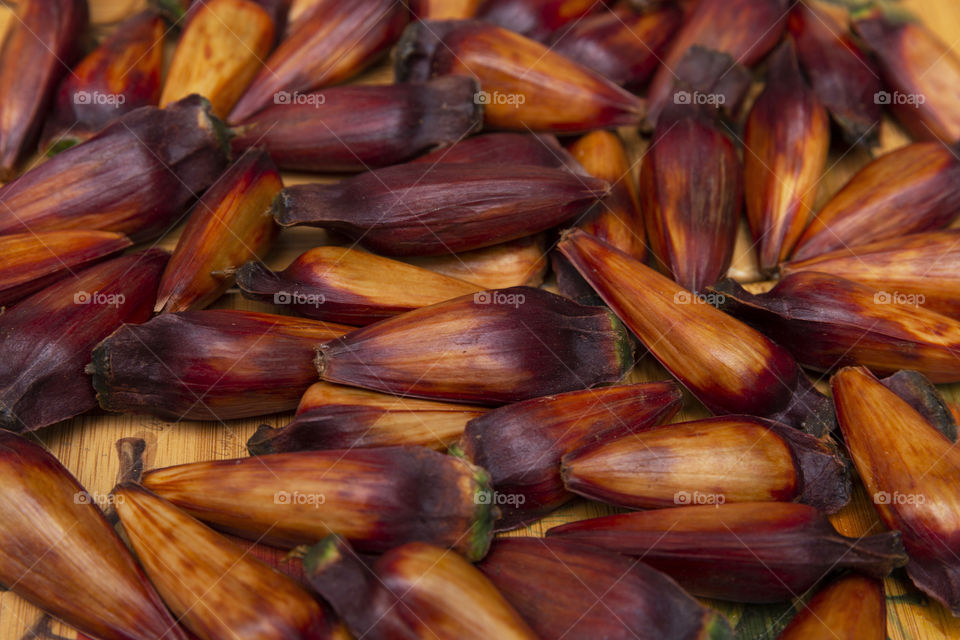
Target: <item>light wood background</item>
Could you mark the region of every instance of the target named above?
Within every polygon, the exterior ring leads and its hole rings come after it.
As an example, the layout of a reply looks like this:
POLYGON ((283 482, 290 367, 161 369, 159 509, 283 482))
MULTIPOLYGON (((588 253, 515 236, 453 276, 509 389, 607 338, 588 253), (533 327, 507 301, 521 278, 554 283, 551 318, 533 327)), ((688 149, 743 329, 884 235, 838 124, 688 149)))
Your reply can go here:
MULTIPOLYGON (((218 423, 191 422, 169 423, 147 415, 115 415, 95 412, 30 435, 50 449, 93 495, 106 495, 113 485, 119 467, 113 444, 122 437, 141 437, 147 441, 146 468, 204 460, 246 456, 245 442, 260 423, 283 426, 291 414, 218 423)), ((888 637, 894 640, 935 640, 960 637, 960 619, 953 618, 944 608, 924 598, 899 572, 886 581, 888 609, 888 637)), ((0 640, 76 638, 75 631, 45 619, 41 612, 10 592, 0 594, 0 640)), ((772 639, 793 614, 797 605, 744 606, 710 602, 728 616, 740 639, 772 639)), ((904 0, 898 4, 922 17, 924 21, 955 49, 960 43, 960 3, 955 0, 904 0)), ((861 486, 852 504, 831 519, 837 528, 846 535, 858 535, 883 529, 861 486)), ((273 267, 285 267, 298 253, 326 242, 322 230, 299 229, 282 233, 267 262, 273 267)), ((819 196, 821 202, 841 187, 850 176, 870 159, 861 149, 845 153, 835 152, 831 159, 831 169, 821 182, 819 196)), ((601 504, 578 501, 516 535, 541 535, 545 530, 560 523, 609 513, 614 510, 601 504)), ((93 20, 102 30, 142 7, 144 0, 90 0, 93 20)), ((755 280, 754 260, 744 226, 730 275, 745 281, 755 280)), ((249 302, 232 291, 214 306, 221 308, 235 308, 279 312, 270 305, 249 302)), ((884 150, 896 148, 909 141, 896 124, 886 120, 881 135, 884 150)), ((666 372, 654 363, 645 360, 630 375, 630 382, 668 378, 666 372)), ((635 131, 621 130, 635 162, 641 158, 646 144, 635 131)), ((707 412, 689 395, 676 421, 706 417, 707 412)), ((391 74, 386 64, 361 78, 361 82, 391 82, 391 74)), ((944 388, 951 401, 960 402, 960 384, 944 388)), ((0 2, 0 36, 11 11, 0 2)), ((287 184, 321 179, 315 176, 285 176, 287 184)), ((160 241, 159 246, 173 250, 178 232, 160 241)))

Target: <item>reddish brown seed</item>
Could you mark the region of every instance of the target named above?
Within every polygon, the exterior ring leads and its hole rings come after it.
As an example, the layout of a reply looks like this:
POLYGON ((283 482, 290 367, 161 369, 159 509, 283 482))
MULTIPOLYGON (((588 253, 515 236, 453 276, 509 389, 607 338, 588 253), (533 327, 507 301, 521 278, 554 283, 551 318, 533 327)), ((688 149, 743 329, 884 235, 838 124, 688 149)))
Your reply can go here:
POLYGON ((721 308, 755 327, 780 344, 786 345, 799 362, 819 371, 832 371, 847 365, 863 365, 884 376, 901 369, 911 369, 921 372, 937 383, 960 382, 960 322, 924 308, 921 298, 891 290, 879 290, 834 276, 813 271, 804 271, 785 277, 769 292, 759 295, 750 294, 730 279, 712 288, 722 300, 721 308))
POLYGON ((62 82, 57 93, 52 113, 45 126, 40 149, 44 152, 52 143, 55 147, 66 146, 88 139, 119 117, 139 107, 157 104, 160 96, 164 38, 166 27, 160 16, 152 12, 142 12, 117 25, 115 32, 96 49, 84 58, 62 82))
POLYGON ((489 554, 478 566, 542 638, 568 638, 572 640, 651 638, 686 640, 719 640, 730 637, 730 627, 722 616, 697 602, 667 576, 643 564, 623 556, 558 538, 509 537, 496 540, 489 554))
POLYGON ((351 327, 271 314, 231 310, 204 310, 163 314, 140 326, 126 325, 95 347, 88 370, 101 407, 114 411, 149 413, 171 421, 188 419, 217 421, 270 414, 294 409, 303 393, 317 379, 313 361, 316 346, 349 331, 351 327))
POLYGON ((592 71, 539 43, 509 30, 479 21, 411 23, 398 46, 395 71, 397 78, 406 81, 424 80, 431 75, 466 75, 476 77, 482 88, 476 99, 484 104, 485 127, 497 129, 559 133, 585 132, 593 129, 637 124, 645 117, 645 102, 592 71))
POLYGON ((633 508, 657 508, 689 504, 717 504, 758 501, 794 501, 809 504, 827 513, 836 512, 849 502, 851 486, 846 464, 833 447, 785 425, 750 416, 726 416, 668 425, 591 443, 563 457, 562 470, 564 484, 569 491, 597 500, 633 508))
POLYGON ((86 0, 22 0, 5 38, 0 41, 0 129, 0 182, 9 181, 16 176, 19 165, 28 151, 33 149, 48 109, 54 97, 59 83, 70 71, 70 66, 80 53, 80 38, 88 24, 88 9, 86 0))
POLYGON ((659 361, 710 409, 718 413, 745 413, 768 417, 819 435, 832 429, 833 418, 829 400, 814 389, 789 352, 745 324, 714 308, 711 303, 717 301, 704 295, 695 295, 641 263, 585 232, 575 230, 565 234, 558 246, 559 250, 659 361))
POLYGON ((303 396, 293 420, 281 429, 262 424, 246 443, 251 455, 322 449, 341 449, 403 445, 415 445, 443 451, 459 441, 467 422, 486 413, 487 409, 475 406, 399 397, 365 390, 320 382, 311 386, 303 396))
POLYGON ((642 207, 652 251, 660 268, 686 289, 699 293, 725 275, 732 259, 743 196, 743 170, 735 146, 709 115, 704 115, 698 104, 670 104, 659 120, 651 144, 643 159, 640 178, 640 189, 643 199, 642 207))
POLYGON ((89 636, 105 640, 186 640, 186 634, 178 626, 130 553, 87 492, 58 460, 41 446, 25 438, 0 429, 0 534, 6 542, 0 549, 0 582, 27 601, 89 636))
POLYGON ((165 79, 159 106, 164 106, 194 93, 205 96, 211 103, 213 113, 220 118, 226 118, 246 88, 260 70, 272 47, 275 37, 275 25, 269 13, 256 2, 249 0, 206 0, 191 11, 178 43, 165 79))
POLYGON ((444 77, 421 83, 342 86, 300 95, 298 100, 270 106, 234 127, 235 136, 231 141, 234 152, 255 146, 265 148, 282 169, 318 172, 362 171, 397 164, 435 146, 451 144, 478 130, 482 124, 482 107, 473 100, 479 85, 470 77, 444 77))
POLYGON ((305 252, 285 269, 278 272, 271 271, 259 262, 248 262, 239 269, 236 276, 237 284, 244 296, 288 307, 307 317, 358 326, 365 325, 412 310, 482 290, 480 286, 360 250, 325 245, 305 252))
POLYGON ((838 372, 831 381, 839 424, 852 459, 881 518, 890 527, 902 531, 904 545, 910 558, 905 570, 915 585, 948 608, 956 616, 960 615, 960 564, 957 560, 957 532, 960 527, 960 499, 956 491, 956 479, 960 473, 960 451, 905 401, 884 386, 863 367, 849 367, 838 372))
POLYGON ((149 319, 159 280, 169 256, 164 250, 150 250, 113 259, 77 272, 34 294, 0 315, 0 351, 5 355, 0 361, 0 428, 21 432, 34 430, 83 413, 97 406, 93 391, 84 370, 94 346, 121 326, 130 327, 149 319))
POLYGON ((890 290, 923 298, 923 308, 960 319, 960 229, 948 230, 899 236, 826 253, 804 260, 791 261, 780 265, 781 278, 803 271, 816 271, 858 282, 876 289, 890 290))
POLYGON ((288 35, 265 61, 262 67, 230 113, 230 123, 243 122, 260 110, 322 87, 336 84, 348 79, 374 62, 392 46, 410 19, 405 4, 389 0, 355 0, 346 3, 339 0, 318 0, 298 18, 290 22, 288 35))
POLYGON ((846 142, 870 148, 878 144, 883 107, 876 101, 876 96, 883 88, 876 63, 858 47, 846 26, 841 24, 829 13, 811 3, 799 2, 792 7, 788 22, 788 29, 796 44, 800 62, 819 100, 824 104, 840 127, 846 142))
POLYGON ((128 238, 120 234, 96 231, 54 231, 48 232, 16 234, 0 236, 0 255, 5 256, 0 269, 0 307, 10 304, 48 286, 54 282, 132 245, 128 238))
POLYGON ((576 175, 566 170, 515 164, 408 163, 361 174, 334 184, 303 184, 285 188, 275 202, 274 214, 281 226, 309 225, 335 230, 345 234, 375 252, 390 256, 441 255, 482 248, 534 234, 555 226, 583 212, 608 187, 605 181, 576 175))
POLYGON ((508 530, 539 519, 574 497, 563 486, 560 470, 561 457, 592 442, 608 442, 618 437, 648 429, 671 418, 679 408, 682 400, 680 389, 672 382, 655 382, 642 384, 618 385, 537 398, 495 409, 468 422, 459 446, 466 457, 489 472, 495 489, 495 496, 502 515, 496 526, 500 530, 508 530))
POLYGON ((380 553, 411 541, 421 541, 453 548, 475 561, 484 556, 491 540, 491 526, 497 515, 496 507, 476 496, 490 490, 487 472, 461 459, 418 447, 382 447, 362 449, 311 451, 186 464, 145 472, 142 485, 194 516, 222 530, 266 544, 288 548, 311 543, 331 533, 339 533, 363 552, 380 553))
POLYGON ((336 630, 337 622, 309 593, 289 578, 277 572, 249 555, 246 548, 233 543, 177 508, 169 502, 136 484, 124 483, 113 490, 114 503, 126 536, 150 579, 171 611, 184 626, 204 640, 228 637, 255 637, 267 640, 320 640, 343 636, 344 630, 336 630))
POLYGON ((827 252, 909 234, 937 230, 948 226, 960 212, 960 162, 952 150, 938 142, 911 144, 878 157, 860 171, 827 203, 810 223, 799 240, 792 256, 792 260, 805 260, 827 252))
POLYGON ((890 107, 914 138, 922 140, 940 140, 950 145, 960 141, 960 56, 931 30, 920 22, 898 22, 882 15, 873 14, 854 21, 854 27, 876 57, 886 84, 886 89, 875 96, 875 101, 890 107))
POLYGON ((812 506, 777 501, 690 506, 635 512, 583 520, 554 527, 548 531, 548 537, 556 536, 635 557, 672 577, 693 595, 748 603, 791 601, 834 571, 850 569, 877 579, 884 578, 894 569, 908 562, 897 530, 852 538, 840 535, 825 516, 812 506))
POLYGON ((801 75, 792 42, 787 41, 772 55, 768 63, 768 81, 764 91, 755 102, 746 125, 744 158, 745 196, 747 216, 762 270, 768 273, 789 255, 814 211, 817 189, 825 168, 830 142, 830 126, 828 113, 801 75))
POLYGON ((195 207, 176 247, 162 279, 154 311, 173 312, 204 308, 221 296, 233 282, 232 272, 247 260, 262 260, 267 254, 277 229, 270 211, 271 204, 284 185, 277 170, 266 151, 252 149, 241 156, 214 184, 203 196, 195 207))
POLYGON ((489 405, 501 404, 616 382, 633 366, 632 350, 624 328, 605 308, 584 306, 538 288, 519 287, 470 294, 377 322, 319 346, 316 357, 317 370, 322 380, 405 396, 489 405))
POLYGON ((92 138, 55 156, 0 188, 0 230, 1 234, 80 229, 110 231, 125 234, 134 242, 157 238, 176 224, 188 205, 221 174, 227 163, 226 133, 222 125, 209 111, 209 104, 201 96, 191 96, 164 109, 142 107, 123 116, 92 138))

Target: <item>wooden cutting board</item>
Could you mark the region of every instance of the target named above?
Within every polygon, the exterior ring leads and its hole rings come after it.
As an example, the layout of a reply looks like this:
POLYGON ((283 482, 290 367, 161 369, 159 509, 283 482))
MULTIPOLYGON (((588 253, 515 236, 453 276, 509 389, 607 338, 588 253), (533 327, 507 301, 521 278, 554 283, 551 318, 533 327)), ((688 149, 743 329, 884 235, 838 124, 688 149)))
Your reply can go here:
MULTIPOLYGON (((227 423, 191 422, 169 423, 147 415, 115 415, 95 412, 30 435, 51 450, 94 496, 105 496, 114 484, 119 466, 113 444, 122 437, 141 437, 147 441, 146 468, 204 460, 246 456, 244 443, 261 422, 280 427, 289 421, 291 414, 231 421, 227 423)), ((960 619, 955 619, 940 605, 932 603, 909 584, 901 572, 886 581, 889 637, 893 640, 921 640, 960 639, 960 619)), ((75 631, 44 617, 40 611, 10 592, 0 594, 0 640, 76 638, 75 631)), ((712 602, 708 603, 727 614, 739 638, 753 640, 772 639, 795 612, 797 605, 743 606, 712 602)), ((901 5, 921 17, 951 46, 960 45, 960 3, 955 0, 902 0, 901 5)), ((883 529, 863 489, 859 487, 853 502, 831 520, 844 535, 858 535, 883 529)), ((267 263, 276 268, 283 267, 303 251, 327 242, 323 230, 297 229, 282 233, 267 263)), ((830 170, 820 184, 820 201, 829 197, 870 158, 860 149, 831 157, 830 170)), ((582 500, 513 535, 542 535, 548 528, 569 521, 613 513, 615 509, 582 500)), ((142 8, 144 0, 90 0, 93 19, 105 31, 120 19, 142 8)), ((745 281, 753 280, 756 271, 748 237, 744 226, 730 275, 745 281)), ((648 357, 629 375, 629 381, 667 379, 669 375, 648 357)), ((229 293, 215 307, 278 312, 278 308, 242 299, 236 292, 229 293)), ((909 141, 895 123, 886 120, 881 135, 884 151, 901 146, 909 141)), ((636 172, 646 144, 633 130, 620 131, 630 148, 636 172)), ((676 421, 700 418, 709 414, 689 395, 676 421)), ((386 64, 362 77, 358 82, 387 83, 393 79, 386 64)), ((287 184, 325 180, 316 176, 285 175, 287 184)), ((960 402, 960 384, 943 387, 951 401, 960 402)), ((0 2, 0 36, 10 15, 9 9, 0 2)), ((176 243, 176 233, 158 244, 171 251, 176 243)))

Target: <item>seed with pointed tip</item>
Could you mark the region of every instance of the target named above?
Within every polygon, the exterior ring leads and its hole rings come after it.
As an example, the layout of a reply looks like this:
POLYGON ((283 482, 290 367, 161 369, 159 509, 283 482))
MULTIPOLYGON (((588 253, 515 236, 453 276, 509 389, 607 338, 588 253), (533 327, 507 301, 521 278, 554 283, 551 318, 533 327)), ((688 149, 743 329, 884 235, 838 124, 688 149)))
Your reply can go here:
POLYGON ((419 447, 383 447, 362 449, 311 451, 186 464, 144 473, 142 485, 196 517, 227 532, 270 545, 289 548, 301 544, 310 544, 331 533, 339 533, 365 552, 383 552, 406 542, 423 541, 455 548, 473 560, 483 557, 489 545, 497 507, 475 499, 478 492, 489 491, 489 478, 485 471, 463 460, 419 447))
POLYGON ((905 569, 915 585, 948 608, 956 616, 960 616, 960 564, 957 560, 957 532, 960 527, 960 498, 956 490, 956 480, 960 472, 960 451, 905 401, 884 386, 863 367, 848 367, 837 373, 831 381, 839 424, 852 459, 881 518, 888 526, 902 531, 904 547, 911 558, 905 569))
POLYGON ((274 428, 262 424, 246 443, 251 456, 293 451, 405 445, 417 445, 443 451, 458 441, 468 421, 484 414, 487 410, 480 407, 400 397, 320 382, 311 386, 304 395, 293 420, 283 428, 274 428))
POLYGON ((183 625, 203 640, 254 637, 265 640, 328 639, 344 636, 344 630, 336 630, 337 624, 309 593, 289 578, 277 572, 249 555, 246 549, 228 540, 165 500, 136 484, 124 483, 113 490, 114 503, 125 533, 150 580, 172 612, 183 625))
POLYGON ((816 271, 858 282, 876 289, 893 290, 923 298, 923 308, 960 319, 960 230, 949 229, 942 231, 898 236, 848 248, 843 248, 807 259, 788 262, 780 266, 781 278, 803 271, 816 271))
POLYGON ((41 446, 20 436, 0 430, 0 534, 5 542, 0 548, 0 582, 28 601, 83 633, 105 640, 186 640, 186 635, 178 626, 136 562, 85 490, 62 464, 41 446))
POLYGON ((445 276, 425 269, 356 249, 331 246, 324 246, 307 251, 282 271, 274 272, 258 262, 249 262, 239 269, 236 276, 237 284, 245 297, 289 306, 306 317, 361 326, 411 310, 483 290, 480 286, 445 276))
POLYGON ((154 311, 173 312, 204 308, 221 296, 234 281, 228 274, 248 260, 261 260, 267 253, 277 229, 270 211, 271 204, 284 185, 269 155, 263 150, 251 149, 238 159, 203 196, 195 207, 175 249, 162 279, 154 311))
POLYGON ((814 389, 789 352, 750 327, 713 307, 710 298, 694 295, 667 278, 589 234, 575 230, 567 233, 558 245, 560 251, 659 361, 707 407, 717 413, 747 413, 771 418, 819 435, 831 429, 833 424, 832 408, 828 399, 814 389))
POLYGON ((374 62, 392 46, 408 22, 408 10, 405 4, 394 0, 320 0, 289 24, 287 36, 269 56, 230 113, 230 123, 242 122, 266 107, 319 88, 336 84, 348 79, 374 62))
POLYGON ((53 143, 55 147, 83 141, 97 133, 119 117, 139 107, 157 104, 160 96, 164 38, 166 27, 160 16, 153 12, 147 11, 135 15, 116 27, 116 31, 91 53, 84 58, 62 82, 56 95, 52 113, 44 128, 40 149, 44 152, 53 143))
POLYGON ((561 457, 589 443, 609 441, 627 434, 644 430, 669 419, 679 409, 682 398, 679 388, 670 381, 640 384, 621 385, 536 398, 495 409, 468 422, 459 445, 468 459, 488 470, 497 494, 510 500, 499 503, 502 515, 496 526, 498 530, 508 530, 539 519, 574 497, 564 488, 560 472, 561 457))
POLYGON ((732 259, 743 195, 743 171, 735 147, 709 116, 702 116, 697 105, 679 104, 670 106, 659 120, 650 147, 644 157, 640 177, 643 210, 652 250, 662 270, 687 289, 700 291, 725 275, 732 259))
POLYGON ((0 236, 0 254, 5 258, 0 266, 0 306, 5 306, 44 288, 76 271, 129 247, 132 243, 121 234, 96 231, 54 231, 48 232, 16 234, 0 236))
POLYGON ((776 640, 886 640, 886 605, 883 583, 875 579, 851 574, 838 579, 825 587, 809 600, 781 633, 776 640))
POLYGON ((830 141, 830 126, 828 113, 815 94, 806 84, 800 72, 792 43, 787 41, 777 49, 768 62, 768 81, 764 91, 755 102, 746 124, 744 162, 745 198, 747 217, 759 257, 761 270, 768 273, 790 254, 814 210, 818 185, 825 168, 830 141))
POLYGON ((546 42, 558 31, 565 31, 564 27, 577 23, 590 14, 607 8, 594 0, 485 0, 476 14, 477 18, 505 28, 537 41, 546 42))
POLYGON ((847 466, 834 448, 812 436, 775 422, 746 416, 726 416, 663 426, 627 436, 591 443, 563 457, 562 476, 567 489, 580 495, 618 505, 636 508, 654 508, 694 503, 689 496, 701 495, 712 499, 712 503, 765 501, 795 501, 814 506, 828 513, 836 512, 849 502, 851 486, 847 466))
POLYGON ((731 637, 730 627, 722 616, 697 602, 669 577, 633 559, 560 538, 509 537, 495 540, 490 552, 478 567, 504 595, 542 638, 568 638, 572 640, 622 640, 644 638, 664 640, 723 640, 731 637))
POLYGON ((606 181, 611 185, 607 195, 594 206, 596 212, 578 226, 641 261, 645 260, 647 252, 644 224, 632 168, 621 139, 613 133, 606 131, 595 131, 581 138, 571 145, 570 152, 589 174, 606 181))
POLYGON ((431 75, 466 75, 478 78, 482 91, 475 99, 484 103, 484 118, 486 128, 559 133, 585 132, 594 129, 638 124, 645 117, 645 102, 608 80, 540 43, 503 28, 480 21, 412 22, 398 45, 395 73, 400 81, 424 80, 431 75))
POLYGON ((88 9, 86 0, 21 0, 6 36, 0 42, 0 159, 0 182, 11 180, 25 155, 34 146, 61 79, 70 73, 70 66, 80 52, 80 38, 88 25, 88 9))
POLYGON ((876 12, 854 20, 854 28, 876 57, 889 92, 880 94, 914 138, 922 140, 941 140, 949 145, 960 141, 960 56, 930 29, 920 22, 899 22, 876 12))
POLYGON ((879 140, 882 109, 875 96, 883 89, 879 71, 874 61, 859 48, 846 26, 837 21, 831 14, 808 2, 799 2, 793 6, 788 21, 788 29, 796 45, 799 60, 818 98, 830 112, 849 144, 859 144, 867 148, 875 147, 879 140))
POLYGON ((538 287, 544 281, 549 265, 546 257, 547 251, 546 240, 542 233, 475 250, 436 256, 409 256, 400 258, 403 262, 431 270, 440 274, 477 284, 486 289, 501 289, 518 286, 538 287))
POLYGON ((537 233, 557 225, 583 212, 608 187, 604 181, 575 175, 566 170, 514 164, 450 164, 407 163, 361 174, 334 184, 301 184, 284 189, 276 201, 274 215, 283 227, 302 225, 316 226, 342 232, 378 253, 395 256, 444 254, 480 248, 537 233))
POLYGON ((661 112, 670 100, 675 77, 673 70, 692 46, 699 46, 727 54, 743 66, 751 66, 760 60, 780 41, 785 25, 786 10, 788 6, 786 0, 700 0, 672 39, 660 66, 651 83, 648 93, 649 122, 655 124, 661 112))
POLYGON ((88 377, 83 372, 94 346, 121 326, 131 327, 150 318, 152 301, 168 256, 164 250, 150 250, 113 259, 78 272, 34 294, 0 315, 0 351, 4 356, 0 361, 0 428, 16 431, 31 431, 83 413, 97 405, 88 377))
POLYGON ((960 382, 960 322, 924 308, 918 300, 895 291, 882 291, 831 275, 804 270, 783 278, 770 292, 759 295, 750 294, 731 279, 720 283, 712 288, 722 299, 722 308, 786 346, 802 364, 820 371, 831 371, 846 365, 863 365, 884 376, 904 368, 919 371, 936 383, 960 382))
POLYGON ((88 369, 101 407, 113 411, 148 413, 169 420, 223 420, 269 414, 293 409, 304 391, 317 379, 312 360, 316 346, 349 331, 350 327, 278 315, 234 310, 206 310, 163 314, 140 326, 126 325, 95 347, 88 369))
POLYGON ((538 637, 489 580, 481 572, 459 555, 430 544, 415 542, 392 549, 368 566, 342 538, 331 535, 309 550, 304 559, 304 565, 313 585, 324 598, 329 601, 356 637, 383 640, 398 638, 456 638, 464 640, 534 640, 538 637))
POLYGON ((677 7, 666 5, 638 13, 622 5, 608 10, 602 10, 575 23, 571 27, 560 32, 553 39, 553 49, 619 85, 624 86, 632 90, 641 88, 657 68, 671 38, 681 23, 683 14, 677 7))
POLYGON ((190 11, 189 18, 177 44, 164 85, 159 105, 164 106, 192 94, 201 94, 209 99, 215 116, 225 118, 261 68, 273 45, 276 26, 267 11, 252 0, 208 0, 190 11))
POLYGON ((878 157, 860 171, 827 203, 810 223, 799 240, 792 256, 792 260, 806 260, 824 253, 915 233, 938 230, 949 225, 960 212, 960 163, 953 151, 939 142, 912 143, 878 157))
POLYGON ((235 151, 255 146, 266 148, 281 169, 320 172, 360 171, 397 164, 438 145, 450 144, 479 129, 482 124, 482 108, 473 101, 479 85, 470 77, 443 77, 423 83, 341 86, 310 93, 298 101, 269 106, 236 126, 232 146, 235 151))
POLYGON ((517 287, 468 295, 412 311, 373 324, 321 345, 317 351, 316 364, 321 380, 406 396, 482 404, 502 404, 619 381, 634 364, 627 333, 612 314, 602 308, 584 306, 540 289, 517 287))
POLYGON ((840 535, 818 510, 808 505, 778 502, 751 502, 677 507, 593 518, 554 527, 547 534, 633 556, 672 577, 693 595, 749 603, 777 602, 795 598, 834 571, 847 568, 880 580, 907 562, 899 532, 893 531, 853 538, 840 535))
POLYGON ((221 174, 226 164, 225 133, 221 123, 209 113, 209 103, 200 96, 191 96, 162 110, 154 107, 141 107, 121 117, 92 138, 59 154, 0 188, 0 234, 76 229, 102 230, 123 233, 135 242, 152 239, 168 231, 189 204, 221 174))

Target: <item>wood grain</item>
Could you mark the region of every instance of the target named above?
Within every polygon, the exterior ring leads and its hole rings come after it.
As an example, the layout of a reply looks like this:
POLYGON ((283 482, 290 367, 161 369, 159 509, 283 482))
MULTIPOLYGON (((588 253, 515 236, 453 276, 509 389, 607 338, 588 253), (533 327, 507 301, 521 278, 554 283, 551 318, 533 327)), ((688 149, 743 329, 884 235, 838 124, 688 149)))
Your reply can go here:
MULTIPOLYGON (((245 441, 260 423, 282 426, 291 418, 289 414, 221 423, 184 421, 172 424, 146 415, 113 415, 93 413, 30 435, 49 449, 70 469, 93 496, 106 495, 113 485, 119 466, 113 444, 122 437, 143 437, 147 442, 146 468, 203 460, 246 456, 245 441)), ((886 581, 888 612, 888 636, 893 640, 919 640, 960 639, 960 619, 952 618, 944 608, 925 599, 899 573, 886 581)), ((76 638, 76 633, 55 622, 44 621, 41 612, 12 593, 0 593, 0 640, 17 640, 21 638, 76 638)), ((737 637, 751 640, 772 639, 793 614, 795 604, 746 607, 724 603, 709 603, 728 615, 732 624, 737 626, 737 637)), ((899 4, 916 13, 952 47, 960 46, 960 4, 954 0, 905 0, 899 4)), ((831 518, 838 529, 847 536, 879 531, 882 526, 861 486, 850 506, 831 518)), ((325 234, 320 230, 297 229, 282 233, 269 261, 272 267, 283 267, 304 250, 327 242, 325 234)), ((870 160, 864 151, 855 150, 831 156, 830 170, 820 184, 819 197, 821 202, 841 187, 852 174, 870 160)), ((600 504, 578 501, 528 528, 508 535, 542 535, 546 529, 568 521, 607 514, 615 510, 600 504)), ((141 7, 144 0, 91 0, 92 17, 101 26, 113 23, 141 7)), ((756 280, 756 266, 745 225, 736 249, 731 275, 743 281, 756 280)), ((631 381, 666 379, 669 375, 648 357, 628 376, 631 381)), ((231 292, 214 306, 277 312, 275 307, 243 300, 236 292, 231 292)), ((909 140, 893 121, 885 121, 881 136, 884 150, 896 148, 909 140)), ((628 143, 636 171, 646 145, 634 130, 620 131, 628 143)), ((707 412, 688 395, 677 422, 707 416, 707 412)), ((391 82, 390 70, 384 66, 362 77, 361 82, 391 82)), ((318 180, 317 176, 285 175, 287 184, 318 180)), ((951 400, 960 403, 960 384, 943 388, 951 400)), ((171 250, 176 244, 176 233, 160 242, 160 246, 171 250)), ((0 35, 10 10, 0 5, 0 35)))

